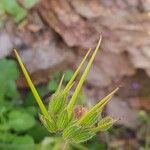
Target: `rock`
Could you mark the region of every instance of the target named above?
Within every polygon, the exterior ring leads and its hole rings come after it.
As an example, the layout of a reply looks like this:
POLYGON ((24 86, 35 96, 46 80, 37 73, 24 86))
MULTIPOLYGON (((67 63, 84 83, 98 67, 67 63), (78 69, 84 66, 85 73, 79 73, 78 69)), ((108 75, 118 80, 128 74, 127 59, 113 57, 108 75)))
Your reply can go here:
POLYGON ((88 83, 94 86, 98 87, 107 86, 111 83, 111 79, 109 78, 108 74, 105 73, 101 67, 100 65, 100 67, 95 64, 91 67, 91 68, 87 77, 87 83, 88 83))
MULTIPOLYGON (((61 46, 56 43, 56 41, 52 41, 49 43, 45 43, 45 45, 42 41, 41 44, 39 41, 38 45, 30 50, 26 50, 22 51, 19 52, 22 59, 32 78, 34 83, 37 84, 43 82, 47 82, 45 81, 49 80, 51 73, 58 70, 62 70, 69 66, 73 63, 74 59, 74 56, 70 49, 68 49, 64 46, 61 46)), ((18 81, 18 82, 19 87, 23 87, 26 86, 24 79, 24 77, 18 81)))
MULTIPOLYGON (((98 52, 98 53, 91 68, 87 77, 87 83, 88 83, 96 87, 105 87, 111 84, 114 80, 119 78, 123 76, 130 76, 134 74, 135 72, 135 70, 131 63, 128 61, 126 61, 126 55, 122 54, 116 54, 112 52, 101 51, 103 52, 98 52)), ((81 57, 79 57, 76 64, 79 64, 79 59, 81 62, 81 57)))
POLYGON ((94 28, 91 27, 88 22, 87 22, 79 15, 74 11, 67 0, 62 0, 64 1, 58 0, 52 1, 46 0, 42 0, 38 8, 39 12, 41 15, 44 21, 61 36, 67 45, 72 47, 73 46, 92 47, 93 47, 95 43, 99 37, 99 35, 94 28))
POLYGON ((129 56, 131 61, 135 67, 141 69, 145 70, 148 76, 150 77, 149 71, 150 69, 150 53, 149 48, 150 50, 150 44, 149 46, 145 46, 141 47, 132 48, 132 50, 129 50, 129 56))
MULTIPOLYGON (((148 52, 150 48, 149 42, 150 43, 149 37, 150 25, 149 13, 148 12, 149 2, 144 0, 140 1, 134 0, 133 1, 127 0, 124 1, 120 0, 107 1, 103 0, 92 0, 94 1, 87 0, 85 3, 85 0, 78 0, 74 1, 66 0, 62 2, 61 0, 51 1, 46 0, 42 0, 39 4, 38 10, 44 21, 46 21, 50 28, 54 30, 59 34, 68 46, 82 47, 87 48, 92 47, 95 45, 99 35, 97 34, 101 33, 103 37, 103 41, 101 46, 103 50, 103 53, 107 52, 106 58, 111 58, 106 62, 104 59, 105 65, 97 65, 100 71, 98 72, 104 72, 102 76, 102 80, 106 75, 106 81, 108 77, 109 79, 106 83, 110 82, 112 76, 116 76, 118 78, 127 75, 131 75, 137 68, 144 69, 147 73, 149 75, 150 64, 148 52), (109 69, 105 69, 108 64, 106 63, 110 63, 112 59, 116 61, 115 68, 109 65, 109 69), (121 68, 118 72, 116 70, 121 68), (126 56, 123 55, 126 54, 126 56), (123 58, 124 62, 122 60, 123 58)), ((92 84, 95 83, 95 81, 92 81, 92 84)))
POLYGON ((127 127, 136 128, 139 124, 138 117, 136 111, 135 111, 129 106, 125 100, 126 99, 122 100, 118 98, 120 97, 113 97, 111 101, 107 104, 106 108, 107 114, 117 119, 119 119, 119 122, 118 120, 117 124, 124 125, 127 127))
POLYGON ((134 68, 129 60, 127 63, 126 58, 127 60, 127 56, 122 53, 123 54, 119 53, 121 54, 116 54, 112 52, 107 51, 103 51, 99 53, 98 54, 95 60, 95 61, 98 66, 101 66, 102 70, 102 72, 103 72, 111 78, 113 79, 114 78, 118 78, 120 76, 124 76, 129 75, 129 76, 134 74, 134 68))
POLYGON ((145 47, 133 48, 129 52, 130 59, 134 65, 135 66, 138 68, 145 69, 150 69, 150 53, 149 49, 150 47, 146 46, 145 47))
POLYGON ((0 31, 0 58, 2 58, 10 54, 13 47, 13 44, 11 39, 8 33, 4 31, 0 31))
POLYGON ((148 0, 140 0, 142 1, 142 5, 145 11, 149 12, 150 10, 150 1, 148 0))
POLYGON ((150 97, 146 98, 142 97, 136 97, 134 98, 130 98, 129 102, 133 109, 142 110, 150 111, 150 97))
POLYGON ((146 72, 149 77, 150 77, 150 69, 146 69, 146 72))
POLYGON ((88 19, 97 17, 101 15, 102 15, 102 14, 104 11, 106 15, 108 12, 108 10, 104 10, 104 6, 103 8, 100 4, 100 1, 96 0, 91 1, 89 0, 86 1, 82 0, 76 0, 74 1, 70 1, 70 2, 76 11, 77 12, 82 16, 88 18, 88 19))

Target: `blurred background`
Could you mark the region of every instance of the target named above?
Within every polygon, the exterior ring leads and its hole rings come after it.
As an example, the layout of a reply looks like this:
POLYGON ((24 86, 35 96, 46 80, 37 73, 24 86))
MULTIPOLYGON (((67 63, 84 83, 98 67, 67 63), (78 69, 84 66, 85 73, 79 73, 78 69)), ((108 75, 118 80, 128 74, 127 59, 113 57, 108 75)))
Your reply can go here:
POLYGON ((12 49, 16 48, 29 72, 33 81, 37 88, 45 103, 47 103, 51 94, 55 92, 62 74, 65 74, 64 85, 69 81, 74 71, 89 48, 95 47, 100 35, 102 35, 102 40, 101 49, 98 53, 88 76, 85 84, 78 98, 78 103, 89 107, 94 104, 118 85, 121 86, 120 90, 108 104, 103 115, 110 115, 120 120, 108 132, 100 133, 93 139, 81 145, 72 145, 72 150, 150 150, 150 51, 150 0, 0 0, 0 150, 58 150, 57 146, 62 144, 56 135, 49 134, 40 122, 38 118, 39 110, 17 63, 12 49))

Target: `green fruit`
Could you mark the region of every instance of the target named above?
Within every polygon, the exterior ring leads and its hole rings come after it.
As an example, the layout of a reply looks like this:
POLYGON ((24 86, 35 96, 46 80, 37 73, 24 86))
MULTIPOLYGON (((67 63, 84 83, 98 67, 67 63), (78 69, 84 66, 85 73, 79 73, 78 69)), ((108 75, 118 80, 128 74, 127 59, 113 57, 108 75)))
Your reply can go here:
POLYGON ((67 124, 68 126, 69 120, 68 114, 67 110, 65 110, 61 112, 58 117, 57 123, 57 127, 62 130, 62 129, 66 128, 67 124))
POLYGON ((85 116, 83 120, 82 118, 82 122, 81 120, 80 125, 86 127, 90 127, 94 125, 98 120, 100 115, 98 112, 96 112, 88 114, 86 117, 85 116))
POLYGON ((84 142, 90 139, 94 136, 95 136, 95 133, 88 129, 82 129, 78 130, 71 140, 71 141, 75 143, 79 143, 84 142))
POLYGON ((64 128, 63 135, 64 139, 71 139, 74 135, 75 137, 76 132, 80 131, 79 130, 79 127, 75 125, 72 125, 68 126, 65 130, 64 128))
POLYGON ((52 112, 54 114, 58 114, 64 107, 66 100, 66 94, 65 94, 61 92, 58 92, 53 94, 51 100, 50 98, 49 108, 49 112, 52 112))
POLYGON ((80 143, 90 139, 91 138, 95 135, 95 133, 89 129, 87 128, 82 128, 75 125, 72 125, 68 127, 63 131, 63 135, 64 139, 68 140, 75 143, 80 143))

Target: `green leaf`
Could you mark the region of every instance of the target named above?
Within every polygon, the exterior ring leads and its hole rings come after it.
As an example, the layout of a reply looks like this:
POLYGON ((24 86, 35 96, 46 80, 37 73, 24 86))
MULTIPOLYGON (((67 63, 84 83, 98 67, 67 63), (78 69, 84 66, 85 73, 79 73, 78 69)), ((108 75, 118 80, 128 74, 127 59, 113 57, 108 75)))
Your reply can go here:
POLYGON ((26 108, 25 107, 25 111, 32 115, 32 116, 36 117, 37 116, 39 111, 38 107, 34 106, 30 106, 26 108))
POLYGON ((83 84, 86 78, 90 68, 93 62, 99 48, 101 41, 101 37, 94 52, 93 53, 93 54, 90 60, 89 61, 89 62, 86 68, 83 73, 83 75, 82 75, 80 80, 78 84, 72 97, 67 107, 67 111, 68 111, 70 117, 71 117, 73 109, 74 106, 78 95, 83 84))
POLYGON ((56 91, 58 87, 58 83, 54 80, 50 80, 52 81, 49 81, 48 86, 49 87, 47 87, 49 91, 54 92, 56 91))
POLYGON ((71 143, 71 146, 74 148, 76 148, 76 150, 92 150, 83 145, 75 143, 71 143))
MULTIPOLYGON (((36 103, 35 98, 33 94, 32 95, 32 91, 28 91, 26 95, 25 96, 24 106, 36 106, 36 105, 37 101, 36 103)), ((37 93, 38 91, 39 95, 44 96, 45 95, 47 90, 46 87, 37 87, 37 93)))
POLYGON ((0 143, 1 141, 0 145, 0 149, 5 150, 6 150, 6 145, 7 144, 3 145, 3 143, 10 143, 11 143, 14 138, 16 138, 16 135, 8 132, 5 132, 5 135, 4 132, 0 132, 0 143), (1 147, 5 147, 5 148, 3 148, 1 147))
POLYGON ((64 78, 65 83, 66 82, 70 81, 74 73, 72 70, 69 70, 65 71, 64 75, 65 73, 64 78))
POLYGON ((19 95, 17 89, 15 82, 15 81, 18 77, 19 76, 19 72, 15 61, 11 60, 4 59, 0 59, 0 72, 1 70, 0 77, 0 101, 2 102, 6 97, 9 98, 15 98, 19 95))
POLYGON ((59 71, 57 71, 53 73, 52 78, 53 79, 57 81, 60 80, 60 79, 62 75, 63 74, 59 71))
POLYGON ((6 80, 16 80, 18 78, 19 74, 19 73, 16 62, 14 60, 0 59, 0 69, 1 73, 0 76, 4 76, 4 77, 8 79, 6 80))
POLYGON ((32 8, 39 0, 24 0, 23 3, 24 7, 28 9, 32 8))
POLYGON ((6 96, 9 98, 15 98, 19 96, 19 93, 18 93, 15 81, 11 80, 9 81, 7 81, 7 86, 6 84, 7 88, 7 91, 6 96))
POLYGON ((87 146, 88 148, 88 150, 106 150, 107 148, 105 143, 101 142, 102 141, 99 137, 98 135, 96 138, 96 136, 93 138, 88 142, 84 144, 86 148, 87 146))
POLYGON ((12 146, 11 150, 34 150, 34 145, 35 147, 34 142, 34 140, 31 136, 27 135, 23 136, 18 136, 15 138, 14 139, 12 142, 12 146))
POLYGON ((8 0, 1 0, 1 2, 3 5, 3 7, 5 11, 6 12, 14 17, 14 19, 18 22, 22 20, 27 14, 27 11, 21 7, 19 5, 16 0, 10 0, 12 1, 8 0))
POLYGON ((47 130, 42 124, 38 123, 34 126, 34 129, 31 128, 28 132, 27 130, 27 134, 30 135, 34 138, 35 142, 36 143, 40 143, 45 137, 49 137, 50 135, 50 134, 47 130))
POLYGON ((33 127, 35 124, 35 120, 33 116, 28 113, 22 111, 14 110, 15 111, 11 111, 8 115, 8 123, 11 129, 12 129, 18 132, 22 131, 26 131, 33 127))

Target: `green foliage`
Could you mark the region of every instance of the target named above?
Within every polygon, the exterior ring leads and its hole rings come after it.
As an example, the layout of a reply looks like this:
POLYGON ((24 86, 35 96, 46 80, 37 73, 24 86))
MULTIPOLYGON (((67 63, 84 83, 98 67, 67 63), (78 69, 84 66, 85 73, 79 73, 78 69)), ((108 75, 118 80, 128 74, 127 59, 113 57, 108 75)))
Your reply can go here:
MULTIPOLYGON (((25 100, 23 104, 25 107, 31 106, 35 106, 36 104, 34 97, 31 91, 28 91, 25 95, 25 100)), ((40 86, 42 87, 37 87, 37 90, 40 95, 43 96, 45 95, 47 91, 46 87, 40 86)))
MULTIPOLYGON (((52 75, 52 79, 48 82, 48 87, 47 85, 48 90, 52 93, 56 92, 57 88, 58 90, 59 83, 60 81, 62 76, 63 76, 62 72, 56 72, 52 75)), ((64 87, 69 80, 70 80, 74 73, 72 70, 66 70, 64 73, 63 83, 62 87, 63 89, 63 85, 64 87)))
POLYGON ((23 3, 24 7, 27 9, 29 9, 33 7, 38 1, 39 0, 24 0, 23 3))
POLYGON ((50 82, 49 80, 48 87, 49 91, 54 92, 57 90, 58 86, 58 85, 57 81, 53 80, 51 80, 50 82))
POLYGON ((85 145, 88 149, 89 150, 106 150, 107 149, 105 144, 101 143, 101 139, 99 139, 99 138, 95 136, 95 137, 90 140, 89 142, 84 144, 84 147, 85 145))
MULTIPOLYGON (((35 106, 35 103, 33 103, 33 97, 29 92, 26 97, 29 100, 23 101, 21 99, 16 86, 16 82, 15 82, 19 75, 19 72, 15 61, 14 60, 6 59, 0 59, 0 150, 27 150, 25 149, 33 150, 34 142, 33 138, 37 140, 38 139, 41 141, 47 134, 45 129, 43 127, 36 127, 39 125, 38 121, 35 120, 35 118, 38 114, 39 108, 35 106), (41 133, 43 134, 38 134, 34 135, 39 131, 43 132, 41 133), (35 132, 34 134, 29 131, 33 130, 33 128, 35 132), (29 102, 30 103, 25 103, 25 102, 29 102)), ((38 90, 42 95, 43 93, 43 88, 41 88, 38 90)))
POLYGON ((65 82, 69 82, 72 77, 74 73, 74 71, 70 70, 66 70, 64 76, 64 80, 65 82))
POLYGON ((33 137, 36 144, 37 142, 38 144, 46 137, 50 136, 49 132, 47 132, 46 128, 41 124, 40 123, 36 123, 34 127, 34 128, 29 129, 27 132, 27 134, 33 137))
POLYGON ((35 124, 35 120, 33 116, 26 112, 14 110, 15 111, 11 111, 8 115, 8 120, 9 118, 8 123, 10 127, 10 128, 18 132, 22 132, 28 130, 34 126, 35 124))
POLYGON ((144 126, 139 130, 145 130, 145 145, 139 148, 141 150, 149 150, 150 148, 150 115, 145 111, 141 110, 139 113, 139 117, 144 124, 144 126))
POLYGON ((18 22, 25 18, 27 14, 27 9, 29 9, 33 7, 38 1, 39 0, 24 0, 23 3, 23 7, 19 4, 17 0, 0 0, 0 16, 4 15, 4 13, 6 13, 12 16, 16 22, 18 22))
POLYGON ((18 97, 18 93, 15 81, 18 77, 19 74, 17 66, 15 61, 12 60, 0 59, 0 72, 1 70, 0 77, 0 102, 2 102, 6 99, 14 99, 18 97))
POLYGON ((27 11, 23 8, 20 6, 19 5, 16 0, 10 0, 12 1, 8 0, 1 0, 1 6, 4 12, 5 12, 11 15, 15 20, 17 22, 21 21, 27 14, 27 11))
POLYGON ((32 137, 28 135, 24 135, 26 136, 17 136, 17 137, 13 139, 12 144, 11 150, 34 150, 34 141, 32 137))

